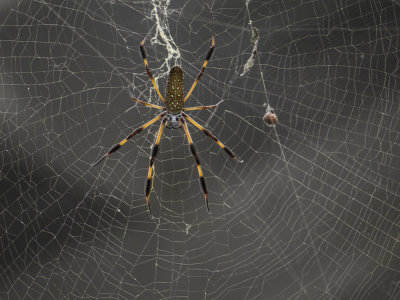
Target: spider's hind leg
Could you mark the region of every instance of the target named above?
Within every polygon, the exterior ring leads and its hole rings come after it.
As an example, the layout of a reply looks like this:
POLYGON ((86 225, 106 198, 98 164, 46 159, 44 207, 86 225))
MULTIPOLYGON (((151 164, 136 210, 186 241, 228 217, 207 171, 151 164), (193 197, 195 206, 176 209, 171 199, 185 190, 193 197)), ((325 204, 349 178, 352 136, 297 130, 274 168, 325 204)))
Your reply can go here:
POLYGON ((144 46, 146 39, 145 39, 141 42, 140 47, 140 49, 141 55, 143 59, 146 69, 146 71, 154 86, 159 96, 164 103, 165 103, 165 99, 164 98, 161 94, 153 76, 148 65, 146 52, 144 46))
POLYGON ((211 57, 214 51, 215 47, 215 40, 213 35, 212 38, 212 43, 210 48, 207 54, 204 62, 202 68, 196 78, 196 79, 192 85, 192 86, 187 94, 184 99, 184 102, 186 102, 189 97, 192 93, 195 87, 202 76, 211 57))

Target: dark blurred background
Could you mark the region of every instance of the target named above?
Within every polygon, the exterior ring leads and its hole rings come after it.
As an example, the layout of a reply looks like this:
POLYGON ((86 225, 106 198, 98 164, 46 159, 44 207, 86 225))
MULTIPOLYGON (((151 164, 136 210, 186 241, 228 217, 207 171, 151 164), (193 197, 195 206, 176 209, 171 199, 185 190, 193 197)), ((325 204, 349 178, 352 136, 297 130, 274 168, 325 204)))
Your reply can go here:
POLYGON ((399 299, 400 173, 399 31, 400 1, 249 1, 247 12, 246 1, 152 1, 2 0, 0 4, 0 243, 0 299, 399 299), (195 163, 190 153, 183 130, 165 130, 155 165, 154 188, 150 198, 155 221, 149 218, 144 193, 150 151, 158 126, 154 125, 139 135, 97 167, 90 166, 134 129, 153 117, 157 111, 133 102, 128 95, 156 104, 161 104, 145 70, 137 45, 145 38, 149 64, 163 94, 170 67, 178 63, 184 69, 186 91, 192 85, 210 47, 212 31, 215 35, 216 51, 187 105, 210 105, 223 101, 215 111, 196 111, 189 115, 208 128, 245 161, 238 165, 201 132, 190 126, 208 184, 211 215, 207 214, 195 163), (240 76, 252 51, 250 17, 259 34, 257 60, 248 73, 240 76), (277 128, 268 127, 262 121, 268 102, 280 118, 277 128))

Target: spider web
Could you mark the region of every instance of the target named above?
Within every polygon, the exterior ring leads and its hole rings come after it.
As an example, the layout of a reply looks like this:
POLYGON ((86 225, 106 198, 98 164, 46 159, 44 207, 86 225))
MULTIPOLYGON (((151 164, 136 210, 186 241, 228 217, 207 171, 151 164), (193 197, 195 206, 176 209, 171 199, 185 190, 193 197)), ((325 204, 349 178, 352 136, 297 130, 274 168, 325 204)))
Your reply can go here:
POLYGON ((400 1, 220 1, 204 4, 199 1, 61 1, 9 0, 0 3, 0 56, 1 176, 0 180, 1 272, 0 294, 2 299, 399 299, 400 174, 399 35, 400 1), (196 168, 183 130, 165 130, 155 164, 154 188, 150 198, 155 221, 149 218, 144 193, 150 151, 158 126, 152 126, 129 142, 96 168, 90 165, 135 128, 154 117, 157 111, 131 101, 129 94, 154 104, 162 104, 145 71, 137 46, 145 37, 149 64, 163 95, 169 70, 175 63, 183 67, 186 91, 195 79, 211 43, 212 31, 216 40, 216 51, 186 106, 220 104, 216 110, 191 112, 192 117, 211 131, 245 161, 238 165, 212 141, 192 126, 190 131, 198 152, 208 186, 211 215, 207 214, 196 168), (274 108, 279 118, 277 128, 270 128, 262 120, 268 104, 274 108), (259 33, 254 64, 244 73, 244 68, 252 54, 254 26, 259 33))

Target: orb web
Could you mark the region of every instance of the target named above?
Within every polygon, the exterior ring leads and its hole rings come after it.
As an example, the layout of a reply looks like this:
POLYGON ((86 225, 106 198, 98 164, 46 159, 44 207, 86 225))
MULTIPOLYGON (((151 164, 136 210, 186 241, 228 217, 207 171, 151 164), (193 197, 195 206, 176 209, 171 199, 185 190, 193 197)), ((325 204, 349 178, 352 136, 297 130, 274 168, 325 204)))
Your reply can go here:
POLYGON ((399 209, 400 179, 399 30, 399 1, 217 1, 203 4, 198 1, 49 1, 19 0, 0 3, 0 54, 1 176, 0 180, 1 272, 0 296, 5 299, 399 299, 399 209), (194 127, 189 127, 208 185, 211 216, 207 213, 196 167, 183 130, 165 130, 155 164, 154 188, 150 198, 155 221, 149 218, 144 193, 150 153, 159 123, 149 127, 96 167, 91 165, 134 129, 154 117, 158 111, 130 100, 130 95, 156 105, 163 105, 145 71, 138 46, 145 37, 148 63, 163 95, 170 67, 178 64, 184 69, 186 92, 197 76, 211 43, 212 32, 215 36, 216 50, 186 106, 219 104, 216 109, 190 112, 190 116, 207 128, 244 160, 243 164, 236 163, 215 143, 194 127), (277 127, 270 127, 262 120, 267 108, 273 108, 279 119, 277 127))

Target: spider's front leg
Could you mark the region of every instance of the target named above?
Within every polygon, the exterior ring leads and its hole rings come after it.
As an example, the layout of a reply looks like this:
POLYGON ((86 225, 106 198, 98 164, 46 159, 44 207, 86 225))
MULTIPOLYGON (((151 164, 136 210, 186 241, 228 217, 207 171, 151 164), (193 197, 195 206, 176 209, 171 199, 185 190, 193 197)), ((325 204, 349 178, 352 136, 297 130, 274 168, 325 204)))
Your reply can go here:
POLYGON ((140 127, 134 130, 132 133, 119 143, 110 148, 110 150, 99 160, 95 163, 92 165, 95 166, 97 165, 113 153, 120 149, 127 141, 135 136, 154 123, 160 119, 165 116, 166 112, 163 112, 150 121, 146 123, 140 127))
POLYGON ((209 131, 207 130, 202 126, 187 115, 186 113, 182 112, 183 117, 186 119, 199 129, 207 136, 216 142, 226 153, 236 161, 240 163, 243 163, 243 160, 239 159, 237 155, 236 155, 227 147, 215 136, 209 131))
POLYGON ((182 120, 186 134, 189 144, 190 150, 196 162, 199 175, 200 183, 201 186, 205 197, 206 205, 208 213, 211 213, 209 208, 208 199, 208 193, 205 180, 203 174, 199 159, 196 148, 195 147, 192 140, 186 121, 182 117, 182 120))
POLYGON ((153 146, 151 154, 150 159, 148 174, 145 189, 146 200, 151 218, 153 218, 152 216, 149 199, 152 188, 153 176, 152 172, 155 159, 159 149, 159 146, 163 131, 163 129, 167 120, 164 118, 160 126, 155 143, 153 146))

